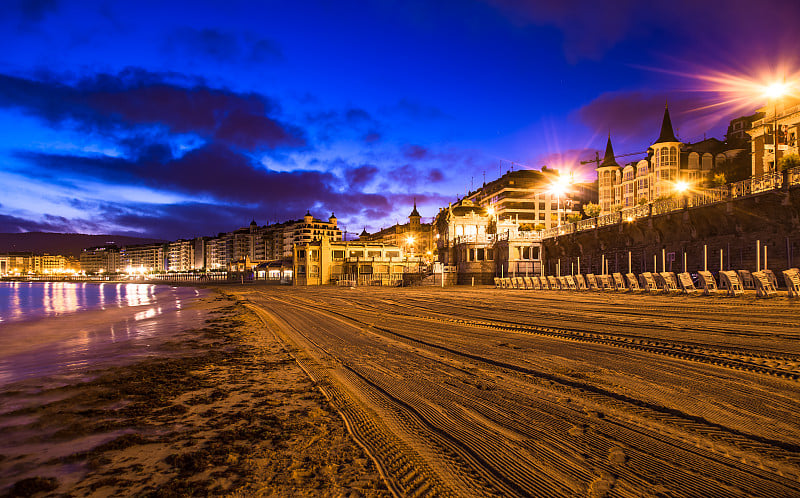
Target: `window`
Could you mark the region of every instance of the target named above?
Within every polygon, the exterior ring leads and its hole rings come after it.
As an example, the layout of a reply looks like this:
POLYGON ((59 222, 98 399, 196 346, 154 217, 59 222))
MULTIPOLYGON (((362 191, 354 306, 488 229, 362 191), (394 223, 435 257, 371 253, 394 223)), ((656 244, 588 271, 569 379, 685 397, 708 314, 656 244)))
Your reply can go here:
POLYGON ((475 258, 479 261, 483 261, 485 258, 485 250, 484 248, 480 248, 478 249, 477 250, 477 258, 475 258))
POLYGON ((342 259, 346 256, 344 256, 345 252, 344 250, 334 250, 332 255, 333 259, 342 259))
POLYGON ((672 166, 676 166, 677 164, 677 148, 673 146, 673 147, 670 148, 669 161, 669 165, 672 166))
POLYGON ((493 260, 493 249, 487 249, 486 252, 486 259, 489 260, 493 260))
POLYGON ((400 257, 399 251, 387 251, 385 256, 391 258, 400 257))
POLYGON ((381 257, 381 251, 368 251, 368 257, 381 257))
POLYGON ((363 251, 359 251, 351 250, 350 253, 350 257, 363 257, 364 255, 363 251))
POLYGON ((299 250, 298 249, 297 254, 298 259, 302 259, 305 258, 305 250, 299 250))
POLYGON ((309 251, 309 256, 311 261, 319 261, 319 252, 317 249, 313 249, 309 251))

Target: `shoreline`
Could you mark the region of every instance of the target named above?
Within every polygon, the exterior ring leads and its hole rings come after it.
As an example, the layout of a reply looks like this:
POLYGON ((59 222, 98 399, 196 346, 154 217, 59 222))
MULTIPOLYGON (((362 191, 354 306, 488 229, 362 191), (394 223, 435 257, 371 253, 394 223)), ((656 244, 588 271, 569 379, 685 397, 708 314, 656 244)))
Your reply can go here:
POLYGON ((259 326, 253 314, 219 289, 204 299, 214 306, 204 327, 171 334, 159 347, 160 357, 95 371, 91 380, 62 379, 63 383, 24 381, 7 387, 0 394, 1 405, 7 407, 0 416, 0 494, 24 496, 66 493, 76 495, 108 496, 124 494, 159 496, 217 493, 287 495, 390 496, 372 461, 355 445, 341 420, 316 387, 269 331, 259 326))

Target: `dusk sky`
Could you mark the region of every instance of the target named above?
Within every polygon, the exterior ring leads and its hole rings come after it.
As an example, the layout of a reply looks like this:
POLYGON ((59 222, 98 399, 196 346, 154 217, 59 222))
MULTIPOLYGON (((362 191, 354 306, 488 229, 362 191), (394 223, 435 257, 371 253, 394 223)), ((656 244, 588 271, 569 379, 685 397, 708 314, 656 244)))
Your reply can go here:
POLYGON ((233 230, 255 219, 260 224, 301 218, 307 209, 324 220, 334 211, 347 231, 376 230, 407 219, 414 198, 424 218, 511 167, 575 169, 586 180, 595 179, 594 167, 577 164, 603 149, 610 130, 617 154, 643 152, 657 137, 666 100, 679 138, 688 143, 710 135, 722 139, 730 118, 751 113, 765 103, 755 90, 778 76, 795 82, 800 54, 800 1, 703 1, 641 2, 468 0, 346 1, 134 1, 4 0, 0 15, 0 232, 39 231, 127 234, 171 240, 233 230))

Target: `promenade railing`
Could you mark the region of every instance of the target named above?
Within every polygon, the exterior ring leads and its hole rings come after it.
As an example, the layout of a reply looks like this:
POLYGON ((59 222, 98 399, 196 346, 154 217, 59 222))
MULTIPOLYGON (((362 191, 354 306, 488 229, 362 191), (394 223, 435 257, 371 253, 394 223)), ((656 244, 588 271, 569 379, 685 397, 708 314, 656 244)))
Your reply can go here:
POLYGON ((596 217, 581 220, 575 223, 569 223, 536 232, 540 235, 540 239, 548 239, 567 234, 576 233, 635 220, 669 213, 682 210, 686 208, 704 206, 784 188, 788 186, 800 185, 800 167, 795 167, 781 172, 772 172, 756 177, 723 186, 711 188, 689 194, 676 197, 658 200, 651 203, 626 208, 596 217))

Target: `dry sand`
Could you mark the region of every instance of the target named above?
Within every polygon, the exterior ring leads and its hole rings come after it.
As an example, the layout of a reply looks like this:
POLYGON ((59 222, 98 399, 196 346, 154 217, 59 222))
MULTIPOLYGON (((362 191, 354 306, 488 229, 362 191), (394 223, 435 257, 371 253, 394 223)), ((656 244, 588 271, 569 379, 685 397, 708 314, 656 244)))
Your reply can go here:
POLYGON ((254 286, 231 289, 277 334, 344 416, 353 434, 371 453, 395 494, 411 496, 800 496, 800 302, 783 297, 775 299, 636 295, 607 292, 528 291, 481 288, 272 288, 254 286))
POLYGON ((245 496, 386 496, 390 495, 372 461, 352 439, 339 415, 281 345, 252 312, 222 296, 208 305, 215 317, 201 330, 188 331, 158 345, 162 357, 93 373, 90 378, 61 377, 26 381, 6 388, 0 395, 0 494, 15 496, 176 496, 222 494, 245 496))

